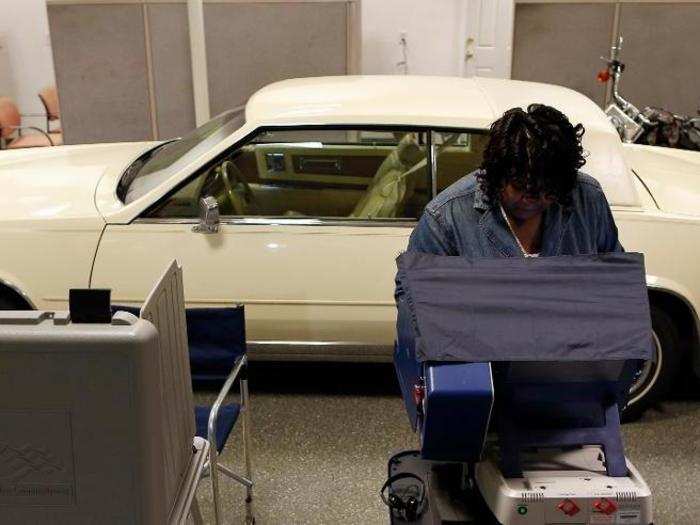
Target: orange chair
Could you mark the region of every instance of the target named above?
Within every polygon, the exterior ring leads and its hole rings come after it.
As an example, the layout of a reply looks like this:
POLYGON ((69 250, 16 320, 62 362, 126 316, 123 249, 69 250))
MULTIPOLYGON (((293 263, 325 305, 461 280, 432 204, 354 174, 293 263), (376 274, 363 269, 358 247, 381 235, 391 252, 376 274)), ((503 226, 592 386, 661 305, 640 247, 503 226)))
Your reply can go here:
POLYGON ((0 97, 0 148, 13 149, 22 148, 61 145, 63 142, 61 133, 50 133, 33 126, 21 126, 21 115, 15 103, 9 97, 0 97), (22 130, 27 130, 30 129, 38 133, 22 134, 22 130))
POLYGON ((46 110, 46 131, 49 133, 61 133, 61 129, 50 130, 50 123, 60 119, 60 114, 59 101, 56 88, 54 85, 43 89, 38 94, 40 99, 46 110))

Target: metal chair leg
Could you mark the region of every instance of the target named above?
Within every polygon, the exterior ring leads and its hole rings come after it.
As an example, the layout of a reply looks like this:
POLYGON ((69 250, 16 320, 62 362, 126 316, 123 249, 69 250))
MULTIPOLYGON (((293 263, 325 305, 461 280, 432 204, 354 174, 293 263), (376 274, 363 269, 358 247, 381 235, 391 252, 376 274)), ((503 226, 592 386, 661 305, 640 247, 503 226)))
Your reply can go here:
POLYGON ((251 481, 250 485, 246 485, 246 497, 245 501, 246 507, 246 523, 251 524, 255 522, 253 504, 253 495, 252 470, 250 448, 250 435, 251 427, 249 415, 250 407, 250 401, 248 387, 247 377, 243 377, 240 384, 241 392, 242 410, 243 450, 246 473, 246 478, 251 481))
POLYGON ((218 469, 217 456, 218 454, 215 446, 211 446, 209 451, 210 457, 210 461, 209 459, 211 480, 214 514, 214 519, 215 525, 219 525, 221 523, 222 513, 221 504, 219 496, 218 477, 218 469))
POLYGON ((208 470, 211 477, 215 524, 218 525, 222 522, 223 518, 219 488, 219 471, 244 485, 246 490, 246 524, 253 524, 255 520, 253 510, 253 496, 252 491, 253 483, 251 478, 250 437, 249 400, 249 394, 247 380, 247 359, 244 355, 238 361, 225 383, 210 412, 207 429, 210 447, 209 454, 208 470), (246 476, 240 476, 218 462, 216 431, 218 414, 225 397, 240 372, 240 378, 243 443, 243 450, 246 472, 246 476))
POLYGON ((223 474, 227 476, 233 480, 248 488, 252 488, 253 484, 252 480, 238 474, 223 464, 219 463, 216 468, 223 474))

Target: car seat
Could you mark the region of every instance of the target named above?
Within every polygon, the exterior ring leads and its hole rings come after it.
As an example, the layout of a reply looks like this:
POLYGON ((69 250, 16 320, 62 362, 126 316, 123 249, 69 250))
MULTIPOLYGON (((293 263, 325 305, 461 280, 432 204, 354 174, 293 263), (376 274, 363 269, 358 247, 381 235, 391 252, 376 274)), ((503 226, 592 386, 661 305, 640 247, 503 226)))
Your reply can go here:
POLYGON ((374 176, 365 193, 359 201, 350 215, 353 218, 396 217, 400 215, 404 204, 413 193, 418 173, 425 173, 427 165, 425 149, 418 144, 416 133, 406 133, 399 142, 395 150, 390 153, 382 163, 374 176))

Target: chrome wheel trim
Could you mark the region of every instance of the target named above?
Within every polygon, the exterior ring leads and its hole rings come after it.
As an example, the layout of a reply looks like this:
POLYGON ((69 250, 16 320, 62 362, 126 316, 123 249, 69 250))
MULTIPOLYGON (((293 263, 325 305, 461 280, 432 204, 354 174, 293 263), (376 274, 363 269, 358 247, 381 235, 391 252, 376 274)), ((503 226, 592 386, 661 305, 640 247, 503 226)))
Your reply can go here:
POLYGON ((637 402, 649 393, 657 381, 663 364, 663 351, 659 339, 655 332, 652 333, 654 344, 654 354, 651 360, 646 361, 638 375, 635 379, 629 391, 630 397, 628 404, 631 405, 637 402))

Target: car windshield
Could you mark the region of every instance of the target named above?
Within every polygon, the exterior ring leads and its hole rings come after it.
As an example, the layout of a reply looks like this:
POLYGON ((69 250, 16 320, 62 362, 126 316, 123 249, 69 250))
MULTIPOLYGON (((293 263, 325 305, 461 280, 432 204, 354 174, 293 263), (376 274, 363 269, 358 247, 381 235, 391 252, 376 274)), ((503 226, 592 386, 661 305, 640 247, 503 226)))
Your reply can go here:
POLYGON ((120 181, 117 193, 120 199, 126 204, 131 203, 162 183, 182 168, 204 153, 238 129, 244 124, 244 113, 243 108, 223 113, 181 138, 164 143, 149 151, 131 164, 122 177, 120 181))

